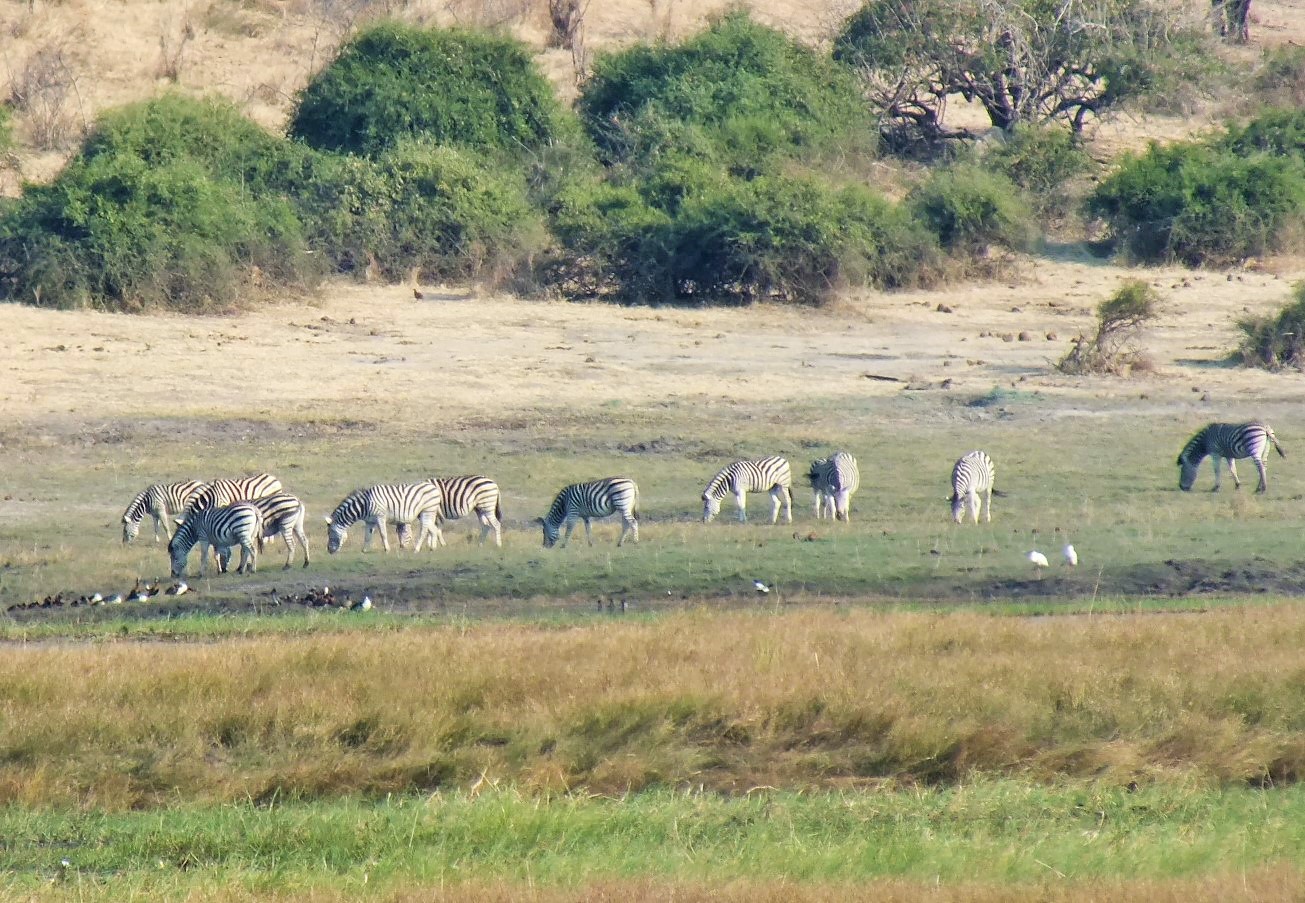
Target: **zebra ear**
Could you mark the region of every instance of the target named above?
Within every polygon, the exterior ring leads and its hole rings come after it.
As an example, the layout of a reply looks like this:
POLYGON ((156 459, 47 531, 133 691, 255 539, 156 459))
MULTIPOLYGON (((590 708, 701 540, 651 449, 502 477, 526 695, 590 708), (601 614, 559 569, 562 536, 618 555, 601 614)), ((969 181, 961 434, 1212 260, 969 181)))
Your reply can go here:
POLYGON ((323 521, 328 524, 328 525, 332 523, 332 522, 331 518, 327 516, 323 516, 323 521))
POLYGON ((545 522, 542 517, 535 517, 532 522, 539 525, 543 525, 545 522))
POLYGON ((174 522, 179 526, 184 525, 185 521, 184 517, 178 516, 174 518, 174 522))

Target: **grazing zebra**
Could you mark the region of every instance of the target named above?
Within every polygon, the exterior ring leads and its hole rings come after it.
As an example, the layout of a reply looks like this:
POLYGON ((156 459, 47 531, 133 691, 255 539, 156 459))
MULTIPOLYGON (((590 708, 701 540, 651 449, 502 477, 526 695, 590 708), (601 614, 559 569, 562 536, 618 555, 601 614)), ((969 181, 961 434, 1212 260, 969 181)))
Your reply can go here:
POLYGON ((954 466, 951 479, 952 493, 949 497, 954 521, 959 524, 963 522, 965 509, 967 505, 974 523, 978 524, 980 507, 980 493, 984 495, 984 517, 987 522, 991 521, 991 500, 995 475, 995 467, 990 457, 982 451, 976 450, 961 457, 954 466))
POLYGON ((476 514, 481 526, 479 542, 483 544, 488 533, 493 530, 497 547, 501 547, 501 529, 502 513, 499 487, 494 481, 483 475, 460 476, 432 478, 432 482, 438 483, 443 497, 441 519, 456 520, 472 512, 476 514))
POLYGON ((239 545, 242 551, 238 572, 253 572, 256 568, 257 551, 255 545, 263 530, 262 513, 252 502, 240 502, 227 506, 207 508, 190 513, 180 525, 170 541, 168 549, 171 560, 171 574, 175 579, 183 575, 189 552, 197 543, 200 547, 200 577, 205 576, 208 560, 208 548, 224 549, 239 545))
POLYGON ((208 508, 229 505, 242 500, 250 500, 272 495, 281 492, 282 485, 279 479, 266 473, 236 478, 220 478, 210 481, 194 494, 186 508, 186 512, 208 508))
POLYGON ((622 477, 610 477, 592 482, 571 484, 562 489, 555 498, 546 516, 541 520, 543 531, 543 544, 545 548, 552 548, 557 542, 561 525, 565 522, 567 528, 560 544, 565 548, 577 520, 583 521, 588 542, 592 546, 591 518, 608 516, 618 512, 622 519, 622 529, 617 545, 622 545, 628 532, 632 533, 634 541, 638 543, 638 487, 633 480, 622 477))
POLYGON ((1212 491, 1219 491, 1221 476, 1221 460, 1225 458, 1236 488, 1241 488, 1235 467, 1235 458, 1252 458, 1260 475, 1256 493, 1267 491, 1267 455, 1270 445, 1285 459, 1285 453, 1272 430, 1267 424, 1256 422, 1239 424, 1211 423, 1194 435, 1186 444, 1177 459, 1180 470, 1179 489, 1189 491, 1193 486, 1202 460, 1208 455, 1213 457, 1215 483, 1212 491))
POLYGON ((348 527, 362 519, 366 525, 363 544, 363 552, 368 550, 373 532, 379 529, 385 553, 391 550, 386 530, 385 523, 406 524, 416 521, 421 524, 414 550, 419 551, 427 540, 431 549, 435 549, 440 540, 438 521, 442 512, 442 492, 438 483, 430 481, 410 484, 382 484, 360 489, 347 496, 325 520, 328 524, 328 553, 335 554, 346 540, 348 527))
MULTIPOLYGON (((258 552, 263 553, 267 540, 280 535, 287 548, 287 559, 283 569, 289 569, 293 560, 296 537, 302 545, 304 556, 303 567, 308 567, 310 562, 309 542, 305 531, 306 508, 296 496, 280 493, 248 501, 261 512, 263 527, 258 539, 258 552)), ((219 552, 218 556, 220 569, 225 572, 230 556, 230 549, 219 552)))
POLYGON ((173 536, 169 519, 185 509, 193 497, 205 484, 199 481, 190 480, 180 482, 152 484, 135 496, 123 514, 123 544, 131 543, 138 535, 141 522, 146 514, 152 515, 154 522, 155 542, 159 541, 160 526, 169 540, 173 536))
POLYGON ((840 451, 829 457, 813 461, 808 472, 808 477, 815 496, 815 515, 818 520, 824 515, 827 504, 830 518, 850 521, 850 498, 859 487, 859 468, 855 457, 848 452, 840 451))
POLYGON ((745 498, 746 492, 769 492, 771 499, 771 525, 776 524, 782 500, 785 508, 786 522, 792 523, 791 471, 788 460, 780 455, 761 459, 735 461, 718 472, 708 483, 702 495, 704 503, 704 523, 708 523, 719 513, 721 501, 727 493, 732 493, 736 502, 739 522, 746 522, 745 498))

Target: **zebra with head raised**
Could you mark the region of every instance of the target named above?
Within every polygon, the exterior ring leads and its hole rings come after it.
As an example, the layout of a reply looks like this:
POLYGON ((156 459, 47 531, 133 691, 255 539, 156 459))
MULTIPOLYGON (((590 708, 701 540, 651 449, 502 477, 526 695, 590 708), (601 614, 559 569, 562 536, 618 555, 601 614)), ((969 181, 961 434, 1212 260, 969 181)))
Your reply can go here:
POLYGON ((1221 460, 1226 459, 1236 488, 1241 488, 1234 461, 1239 458, 1251 458, 1257 467, 1259 478, 1256 493, 1267 491, 1267 455, 1270 445, 1285 459, 1285 452, 1270 427, 1259 421, 1239 424, 1211 423, 1196 433, 1186 444, 1178 456, 1177 463, 1180 468, 1179 489, 1189 491, 1194 483, 1201 463, 1206 456, 1212 456, 1215 480, 1213 491, 1219 491, 1221 478, 1221 460))
POLYGON ((567 528, 560 544, 565 547, 577 521, 583 521, 588 542, 592 546, 591 518, 608 516, 618 512, 622 520, 622 529, 617 545, 622 545, 628 532, 632 533, 634 541, 638 543, 638 487, 633 480, 623 477, 610 477, 595 481, 568 485, 558 493, 545 517, 541 519, 544 548, 552 548, 557 542, 563 522, 567 528))
POLYGON ((347 496, 326 519, 328 526, 328 553, 335 554, 346 540, 348 527, 360 520, 366 524, 362 551, 367 551, 374 531, 379 529, 385 553, 391 551, 385 523, 409 524, 415 521, 421 524, 414 550, 419 551, 428 540, 431 549, 435 549, 440 540, 438 521, 442 512, 443 495, 438 483, 428 480, 410 484, 381 484, 359 489, 347 496))
POLYGON ((136 495, 122 516, 124 544, 132 542, 138 535, 141 522, 146 514, 152 515, 154 522, 154 541, 159 542, 160 526, 169 540, 173 536, 169 519, 185 510, 194 496, 205 484, 199 481, 189 480, 169 483, 154 483, 136 495))
POLYGON ((995 475, 995 467, 990 457, 982 451, 976 450, 968 453, 959 459, 954 466, 951 477, 952 493, 949 497, 953 520, 958 524, 963 522, 965 510, 968 505, 973 522, 978 524, 980 508, 980 493, 983 497, 984 521, 991 522, 991 500, 995 475))
MULTIPOLYGON (((280 535, 287 549, 287 558, 283 569, 289 569, 293 560, 296 538, 302 544, 304 558, 302 567, 308 567, 310 562, 309 542, 305 531, 306 509, 302 502, 295 496, 283 493, 249 500, 261 513, 263 526, 257 541, 260 554, 264 551, 267 540, 280 535)), ((218 555, 220 570, 226 571, 230 556, 230 549, 224 549, 218 555)))
POLYGON ((212 507, 190 512, 171 539, 168 548, 171 561, 171 574, 175 579, 183 575, 189 553, 197 543, 200 547, 200 577, 205 576, 208 560, 208 548, 224 549, 238 545, 242 551, 238 572, 253 572, 256 568, 257 551, 255 545, 263 530, 262 514, 254 504, 249 502, 239 502, 228 506, 212 507))
POLYGON ((815 515, 818 520, 825 514, 827 507, 830 518, 850 521, 850 498, 859 487, 859 469, 856 458, 848 452, 839 451, 829 457, 813 461, 807 475, 815 497, 815 515))
POLYGON ((788 460, 780 456, 772 456, 763 459, 735 461, 718 472, 708 483, 702 494, 704 505, 703 521, 708 524, 720 511, 721 500, 728 494, 732 494, 736 503, 739 522, 746 522, 746 492, 768 492, 771 497, 771 525, 776 524, 781 503, 785 510, 786 522, 792 523, 791 470, 788 460))

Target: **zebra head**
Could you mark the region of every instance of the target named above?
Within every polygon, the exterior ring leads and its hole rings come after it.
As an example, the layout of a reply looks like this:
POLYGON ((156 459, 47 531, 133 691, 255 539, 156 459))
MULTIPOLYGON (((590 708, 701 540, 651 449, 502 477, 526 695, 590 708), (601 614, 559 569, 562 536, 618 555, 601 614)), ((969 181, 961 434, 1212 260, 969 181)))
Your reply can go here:
POLYGON ((171 564, 171 576, 178 579, 184 575, 188 556, 195 543, 193 536, 193 529, 189 529, 183 524, 175 533, 169 543, 168 548, 171 564))
POLYGON ((1185 448, 1178 458, 1177 463, 1180 468, 1179 487, 1181 491, 1190 491, 1197 477, 1200 465, 1205 455, 1193 453, 1190 448, 1185 448))
POLYGON ((952 517, 955 523, 959 524, 963 522, 966 504, 965 498, 958 493, 954 493, 947 498, 951 505, 952 517))
POLYGON ((710 523, 719 513, 721 505, 721 498, 705 492, 702 496, 704 503, 703 523, 710 523))
POLYGON ((347 535, 348 531, 346 526, 335 521, 329 517, 325 519, 328 525, 328 534, 327 549, 329 554, 335 554, 347 539, 347 535))
POLYGON ((141 518, 133 519, 125 515, 122 517, 123 531, 122 543, 128 544, 134 541, 138 537, 141 522, 141 518))
POLYGON ((542 525, 543 537, 543 548, 552 548, 556 543, 560 534, 560 524, 551 522, 547 519, 542 518, 538 521, 542 525))

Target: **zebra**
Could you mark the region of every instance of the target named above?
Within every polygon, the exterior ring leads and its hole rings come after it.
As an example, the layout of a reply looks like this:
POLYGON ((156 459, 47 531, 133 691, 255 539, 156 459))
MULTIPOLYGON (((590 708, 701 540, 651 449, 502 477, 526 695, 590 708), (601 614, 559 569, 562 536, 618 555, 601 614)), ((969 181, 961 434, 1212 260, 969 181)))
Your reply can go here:
MULTIPOLYGON (((431 479, 440 486, 443 499, 441 519, 456 520, 474 511, 481 525, 479 542, 483 544, 490 530, 494 531, 496 546, 502 547, 501 530, 502 513, 499 487, 494 481, 484 475, 467 475, 431 479)), ((403 533, 399 533, 401 544, 405 541, 403 533)), ((443 542, 442 532, 440 538, 443 542)))
POLYGON ((362 551, 367 551, 374 531, 379 529, 385 553, 391 551, 385 523, 406 524, 417 520, 421 526, 413 552, 419 551, 427 540, 431 549, 435 549, 440 541, 438 522, 442 512, 443 495, 438 482, 427 481, 410 484, 381 484, 359 489, 347 496, 326 519, 328 526, 328 553, 335 554, 346 540, 348 527, 362 519, 366 525, 362 551))
POLYGON ((210 481, 192 496, 185 510, 187 514, 192 511, 213 507, 229 505, 242 500, 251 500, 279 493, 283 488, 280 480, 271 474, 263 473, 257 475, 234 478, 220 478, 210 481))
POLYGON ((980 493, 984 495, 984 518, 986 522, 991 522, 991 500, 995 478, 995 467, 990 457, 982 451, 976 450, 966 454, 955 463, 951 477, 952 493, 949 497, 953 520, 959 524, 963 522, 965 509, 967 505, 974 523, 978 524, 980 507, 980 493))
POLYGON ((780 456, 771 456, 764 459, 735 461, 718 472, 708 483, 702 495, 704 503, 703 523, 708 523, 719 513, 721 501, 727 493, 732 493, 736 502, 739 522, 746 522, 745 497, 747 492, 769 492, 771 499, 771 524, 776 524, 782 500, 785 509, 786 523, 792 523, 791 469, 787 459, 780 456))
POLYGON ((227 506, 206 508, 189 514, 180 525, 170 541, 168 549, 171 560, 171 576, 176 579, 183 575, 188 554, 197 543, 200 547, 200 577, 205 576, 208 560, 208 548, 224 549, 238 545, 242 551, 238 573, 255 571, 257 555, 255 544, 263 532, 262 512, 252 502, 238 502, 227 506))
POLYGON ((141 522, 146 514, 152 515, 154 522, 154 541, 159 542, 160 526, 169 540, 172 536, 170 518, 184 510, 194 496, 205 485, 202 481, 189 480, 171 483, 155 483, 138 493, 126 509, 122 517, 124 544, 132 543, 138 535, 141 522))
MULTIPOLYGON (((304 554, 303 567, 308 568, 310 561, 309 543, 305 530, 306 508, 296 496, 280 493, 248 501, 261 512, 263 527, 257 541, 259 552, 263 552, 268 539, 280 535, 287 548, 287 559, 283 569, 290 569, 294 554, 296 537, 302 545, 304 554)), ((218 553, 220 570, 225 571, 230 557, 230 549, 218 553)))
POLYGON ((634 541, 638 543, 638 486, 633 480, 623 477, 611 477, 595 481, 568 485, 557 494, 546 516, 540 520, 543 530, 543 546, 551 549, 557 542, 561 526, 564 521, 567 527, 560 546, 565 547, 578 519, 583 521, 588 542, 593 545, 590 518, 607 516, 618 512, 622 520, 622 529, 617 545, 623 545, 627 532, 632 533, 634 541))
POLYGON ((811 464, 808 477, 815 496, 815 515, 818 520, 824 515, 827 507, 830 518, 850 521, 850 498, 859 487, 859 468, 855 457, 847 452, 839 451, 829 457, 815 460, 811 464))
POLYGON ((1185 445, 1177 459, 1180 470, 1179 489, 1188 492, 1193 486, 1202 460, 1208 455, 1213 457, 1215 483, 1212 491, 1219 491, 1221 479, 1221 459, 1227 459, 1229 472, 1234 480, 1235 488, 1240 488, 1240 481, 1235 470, 1235 458, 1251 458, 1257 467, 1259 478, 1256 493, 1267 492, 1267 455, 1270 444, 1284 459, 1286 454, 1269 425, 1259 422, 1250 422, 1241 424, 1211 423, 1196 433, 1185 445))

